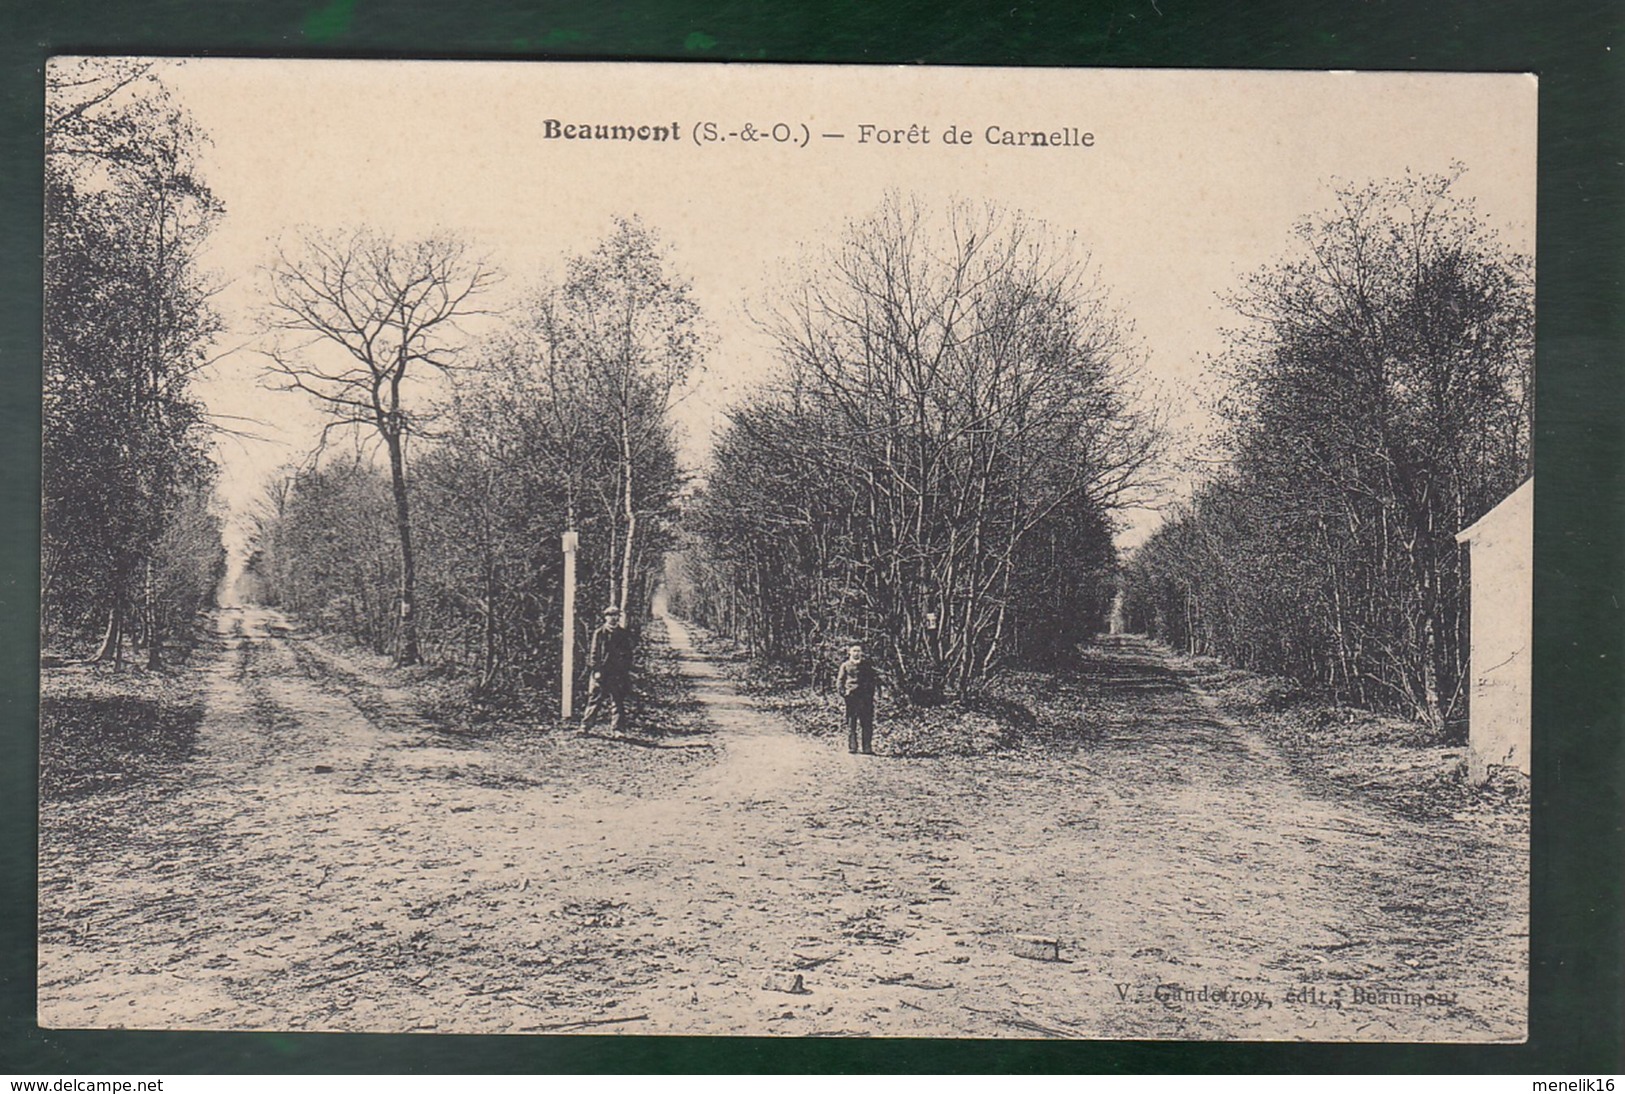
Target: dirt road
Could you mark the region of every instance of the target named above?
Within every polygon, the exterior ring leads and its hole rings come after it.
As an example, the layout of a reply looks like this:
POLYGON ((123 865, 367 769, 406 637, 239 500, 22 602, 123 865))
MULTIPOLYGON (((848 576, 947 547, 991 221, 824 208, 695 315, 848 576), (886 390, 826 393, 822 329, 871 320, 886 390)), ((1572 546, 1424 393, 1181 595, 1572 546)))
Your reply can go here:
POLYGON ((634 742, 538 727, 462 736, 428 723, 380 662, 335 653, 266 609, 221 610, 195 747, 160 778, 47 804, 42 811, 40 1020, 52 1027, 1039 1037, 1517 1040, 1523 1036, 1527 951, 1526 847, 1469 824, 1411 821, 1353 799, 1311 795, 1259 738, 1228 720, 1156 649, 1130 640, 1114 648, 1084 695, 1099 730, 1086 742, 977 759, 887 757, 883 708, 875 758, 802 736, 740 693, 673 620, 669 633, 709 725, 705 731, 634 742), (1034 960, 1045 948, 1024 935, 1057 941, 1060 961, 1034 960))

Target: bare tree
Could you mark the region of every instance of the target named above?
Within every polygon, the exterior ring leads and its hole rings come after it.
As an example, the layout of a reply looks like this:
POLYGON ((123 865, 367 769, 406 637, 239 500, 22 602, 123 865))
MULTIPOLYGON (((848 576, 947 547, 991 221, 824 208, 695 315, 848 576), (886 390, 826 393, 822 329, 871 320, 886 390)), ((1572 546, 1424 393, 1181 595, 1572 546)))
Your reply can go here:
POLYGON ((917 695, 970 694, 994 666, 1022 647, 1026 654, 1064 649, 1077 632, 1053 624, 1089 612, 1099 597, 1091 574, 1109 566, 1109 512, 1142 489, 1160 437, 1151 416, 1131 409, 1126 329, 1076 244, 1002 210, 961 205, 934 216, 914 202, 894 198, 823 254, 779 304, 769 325, 785 365, 778 388, 735 414, 694 517, 713 559, 746 601, 746 623, 771 651, 822 657, 818 646, 845 635, 873 642, 917 695), (1053 610, 1062 585, 1079 594, 1061 611, 1053 610))
POLYGON ((405 461, 406 438, 421 428, 422 418, 407 407, 423 402, 422 380, 458 368, 457 349, 464 336, 457 321, 480 312, 477 299, 499 279, 499 273, 455 239, 436 237, 404 243, 365 229, 334 235, 306 234, 296 255, 281 252, 269 271, 270 301, 266 323, 274 342, 267 350, 269 379, 283 389, 305 392, 333 416, 327 428, 355 425, 374 430, 385 448, 389 465, 400 554, 398 663, 411 665, 420 659, 415 608, 415 578, 405 461))
POLYGON ((619 455, 619 478, 615 500, 622 529, 620 580, 611 586, 611 598, 626 613, 640 544, 639 519, 645 507, 639 473, 651 455, 669 444, 669 412, 703 350, 699 311, 686 284, 668 272, 666 258, 654 234, 635 218, 617 220, 615 229, 592 253, 572 261, 555 310, 546 323, 549 347, 548 376, 555 378, 574 370, 600 410, 612 421, 619 455), (573 361, 573 370, 560 361, 573 361))

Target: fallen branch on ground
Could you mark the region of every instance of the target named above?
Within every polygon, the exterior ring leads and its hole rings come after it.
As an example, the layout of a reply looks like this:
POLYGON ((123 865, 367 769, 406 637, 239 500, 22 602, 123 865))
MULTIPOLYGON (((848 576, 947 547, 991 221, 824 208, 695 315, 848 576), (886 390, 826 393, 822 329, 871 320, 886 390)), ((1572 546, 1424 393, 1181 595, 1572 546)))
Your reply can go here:
POLYGON ((560 1031, 570 1029, 628 1023, 637 1021, 648 1020, 649 1016, 645 1013, 640 1015, 601 1019, 588 1019, 570 1022, 524 1027, 528 1031, 560 1031))

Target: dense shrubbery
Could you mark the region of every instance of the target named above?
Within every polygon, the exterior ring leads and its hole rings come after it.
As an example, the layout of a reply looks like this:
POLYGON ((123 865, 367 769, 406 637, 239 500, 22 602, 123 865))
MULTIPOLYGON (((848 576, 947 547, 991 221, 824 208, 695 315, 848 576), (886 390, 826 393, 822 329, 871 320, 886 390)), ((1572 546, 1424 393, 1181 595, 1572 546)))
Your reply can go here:
POLYGON ((133 644, 156 666, 166 644, 191 642, 195 613, 210 602, 225 565, 219 521, 210 503, 214 475, 207 420, 189 387, 219 326, 195 256, 222 209, 196 173, 193 155, 202 138, 143 63, 97 59, 53 60, 47 72, 45 307, 43 394, 42 630, 45 646, 84 646, 100 635, 99 658, 118 661, 133 644))
POLYGON ((1248 281, 1235 304, 1252 325, 1232 336, 1231 466, 1137 552, 1127 575, 1130 623, 1191 652, 1211 654, 1242 667, 1286 675, 1343 699, 1444 724, 1461 714, 1467 665, 1466 578, 1455 534, 1500 501, 1528 475, 1533 337, 1533 279, 1528 261, 1505 251, 1468 204, 1452 196, 1453 178, 1422 178, 1344 190, 1336 208, 1299 226, 1297 253, 1248 281))
POLYGON ((673 600, 696 619, 747 644, 754 653, 820 676, 845 642, 863 640, 916 699, 969 695, 1001 663, 1049 661, 1100 626, 1114 577, 1109 510, 1137 482, 1154 451, 1155 431, 1125 405, 1126 372, 1120 325, 1086 262, 1069 245, 1014 216, 959 206, 940 219, 895 198, 845 236, 784 300, 772 324, 783 366, 776 383, 734 413, 688 521, 691 537, 673 573, 673 600))

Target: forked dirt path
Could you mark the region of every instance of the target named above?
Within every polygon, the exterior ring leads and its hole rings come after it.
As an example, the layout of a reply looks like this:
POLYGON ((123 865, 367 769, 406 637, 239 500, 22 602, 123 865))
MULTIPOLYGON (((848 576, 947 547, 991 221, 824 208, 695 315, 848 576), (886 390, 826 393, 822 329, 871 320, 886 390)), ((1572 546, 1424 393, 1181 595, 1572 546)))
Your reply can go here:
POLYGON ((42 812, 40 1000, 46 1026, 924 1036, 1504 1040, 1522 1037, 1527 945, 1524 847, 1454 823, 1418 824, 1352 800, 1312 797, 1258 737, 1220 717, 1173 664, 1146 643, 1120 642, 1076 696, 1099 729, 1088 743, 981 758, 887 757, 883 708, 876 757, 849 756, 836 733, 814 741, 745 697, 672 620, 668 636, 707 714, 711 733, 634 742, 543 727, 467 738, 430 725, 371 659, 338 655, 266 609, 222 610, 196 754, 159 783, 100 798, 47 804, 42 812), (1056 940, 1061 962, 1023 957, 1023 935, 1056 940))

